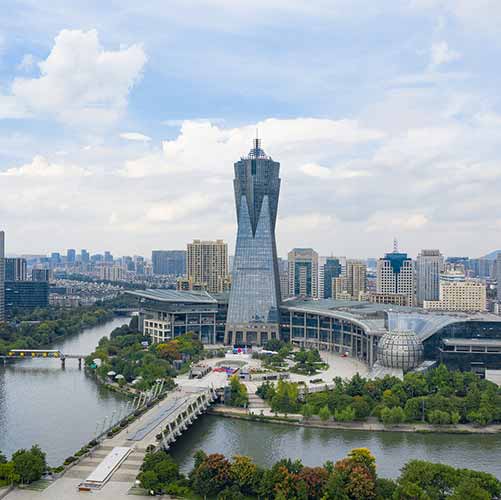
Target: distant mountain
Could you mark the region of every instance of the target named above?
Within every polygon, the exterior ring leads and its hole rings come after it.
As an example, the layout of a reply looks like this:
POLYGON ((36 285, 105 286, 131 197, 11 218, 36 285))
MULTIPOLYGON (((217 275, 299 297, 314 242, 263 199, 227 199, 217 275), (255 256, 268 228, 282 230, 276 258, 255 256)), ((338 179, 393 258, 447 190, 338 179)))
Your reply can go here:
POLYGON ((497 257, 498 253, 501 253, 501 250, 495 250, 480 258, 491 260, 495 260, 497 257))

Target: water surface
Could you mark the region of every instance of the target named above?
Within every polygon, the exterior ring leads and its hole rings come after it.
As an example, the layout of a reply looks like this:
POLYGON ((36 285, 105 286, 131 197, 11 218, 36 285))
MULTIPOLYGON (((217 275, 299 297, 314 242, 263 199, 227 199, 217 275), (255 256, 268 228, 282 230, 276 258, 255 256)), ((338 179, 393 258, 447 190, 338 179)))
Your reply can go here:
MULTIPOLYGON (((78 368, 78 359, 66 359, 66 368, 62 370, 60 361, 55 359, 29 359, 9 363, 4 367, 0 366, 0 451, 9 456, 17 449, 29 447, 36 442, 46 452, 49 465, 58 465, 94 437, 98 420, 101 424, 105 416, 111 417, 113 411, 123 403, 123 397, 99 387, 94 380, 78 368)), ((130 321, 125 316, 95 327, 87 329, 79 334, 56 343, 52 348, 59 349, 66 353, 87 354, 94 350, 100 338, 109 335, 114 328, 130 321)))

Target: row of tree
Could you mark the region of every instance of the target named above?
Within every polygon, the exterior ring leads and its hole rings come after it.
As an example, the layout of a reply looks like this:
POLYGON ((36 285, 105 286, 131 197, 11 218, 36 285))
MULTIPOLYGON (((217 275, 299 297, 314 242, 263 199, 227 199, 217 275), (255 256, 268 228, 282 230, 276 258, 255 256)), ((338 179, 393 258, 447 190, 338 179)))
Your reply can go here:
POLYGON ((15 484, 28 484, 33 482, 39 480, 47 469, 46 454, 35 444, 30 450, 21 449, 13 453, 10 461, 0 451, 0 487, 15 484))
POLYGON ((83 329, 92 327, 110 320, 113 316, 112 311, 106 307, 98 306, 91 306, 68 309, 58 308, 36 309, 28 314, 18 317, 13 323, 0 323, 0 355, 4 355, 11 349, 36 349, 46 347, 58 339, 80 333, 83 329))
POLYGON ((408 373, 401 379, 388 376, 381 379, 368 380, 356 374, 350 380, 334 379, 334 388, 302 396, 297 384, 281 381, 275 386, 267 382, 258 388, 257 394, 269 401, 273 410, 280 413, 302 413, 306 418, 316 414, 325 420, 333 418, 339 421, 364 420, 371 416, 377 417, 386 424, 425 421, 434 424, 444 424, 471 423, 482 425, 501 422, 501 389, 494 383, 481 379, 472 372, 450 371, 444 365, 440 366, 425 373, 408 373))
POLYGON ((142 487, 154 494, 167 494, 191 498, 195 495, 205 498, 216 498, 220 500, 239 500, 255 498, 283 500, 437 500, 445 499, 458 500, 485 500, 499 498, 501 491, 501 483, 492 475, 467 469, 459 469, 446 465, 414 460, 404 465, 398 478, 394 480, 377 477, 375 459, 368 449, 360 448, 351 451, 347 457, 335 462, 327 462, 323 466, 311 467, 304 466, 300 460, 281 459, 270 468, 259 467, 248 456, 235 456, 231 461, 221 454, 206 454, 200 450, 196 454, 193 468, 187 477, 181 474, 177 465, 166 452, 162 451, 146 455, 139 478, 142 487))

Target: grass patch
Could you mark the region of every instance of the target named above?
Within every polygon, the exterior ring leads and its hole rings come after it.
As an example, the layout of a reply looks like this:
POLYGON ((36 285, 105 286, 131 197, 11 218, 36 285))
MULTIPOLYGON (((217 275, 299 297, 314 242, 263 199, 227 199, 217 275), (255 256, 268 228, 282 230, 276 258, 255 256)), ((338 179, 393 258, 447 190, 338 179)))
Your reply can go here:
POLYGON ((20 485, 18 486, 20 489, 32 491, 42 491, 46 489, 47 487, 53 483, 53 481, 45 480, 46 479, 43 479, 36 481, 27 485, 20 485))

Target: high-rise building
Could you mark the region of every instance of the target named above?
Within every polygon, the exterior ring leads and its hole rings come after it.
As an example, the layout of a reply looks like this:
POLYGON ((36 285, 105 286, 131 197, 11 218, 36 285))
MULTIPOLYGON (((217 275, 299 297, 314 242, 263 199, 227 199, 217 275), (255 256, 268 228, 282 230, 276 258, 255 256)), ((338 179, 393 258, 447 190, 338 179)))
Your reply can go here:
POLYGON ((353 300, 360 300, 360 294, 367 292, 367 264, 363 261, 352 259, 347 259, 346 264, 347 292, 353 300))
POLYGON ((280 319, 279 308, 281 300, 275 236, 275 229, 281 180, 279 176, 280 164, 274 161, 261 149, 260 142, 257 138, 249 154, 234 164, 234 188, 238 228, 234 263, 225 334, 225 342, 235 344, 263 344, 269 339, 280 338, 280 319))
POLYGON ((482 312, 486 310, 486 284, 478 280, 466 279, 464 274, 460 271, 450 271, 440 275, 440 285, 439 300, 433 301, 424 301, 423 307, 427 309, 449 311, 476 312, 482 312))
POLYGON ((3 322, 5 319, 5 300, 4 296, 5 292, 5 266, 4 262, 5 252, 5 235, 4 231, 0 231, 0 322, 3 322))
POLYGON ((110 251, 105 251, 104 256, 104 262, 109 264, 114 262, 114 258, 110 251))
POLYGON ((32 282, 34 281, 15 281, 9 282, 5 281, 5 313, 6 317, 13 317, 16 313, 30 311, 39 308, 46 308, 49 304, 49 283, 46 281, 32 282))
POLYGON ((414 305, 414 267, 412 259, 408 257, 406 253, 399 253, 396 248, 392 253, 385 254, 384 258, 380 258, 377 263, 377 273, 376 292, 379 294, 405 294, 408 298, 409 305, 414 305))
POLYGON ((338 258, 330 257, 325 259, 325 263, 321 267, 321 271, 320 275, 323 279, 318 281, 324 281, 319 285, 324 289, 320 290, 323 292, 321 298, 330 298, 335 297, 332 287, 333 279, 341 276, 342 271, 342 267, 340 262, 338 258))
POLYGON ((153 274, 158 275, 162 275, 183 276, 186 272, 186 262, 187 254, 185 250, 152 250, 152 256, 153 274))
POLYGON ((66 260, 67 264, 71 266, 75 264, 76 260, 76 250, 74 249, 68 249, 67 251, 66 260))
POLYGON ((85 249, 81 249, 80 258, 82 264, 88 264, 90 261, 90 256, 89 252, 85 249))
POLYGON ((435 301, 439 299, 439 291, 440 275, 444 270, 444 258, 438 249, 423 249, 416 258, 416 297, 417 305, 422 307, 425 300, 431 301, 435 301))
POLYGON ((497 297, 498 301, 501 301, 501 252, 499 252, 496 257, 496 268, 497 288, 497 297))
POLYGON ((43 269, 38 268, 34 268, 31 273, 32 279, 32 281, 36 281, 40 282, 41 281, 48 282, 50 279, 50 271, 49 269, 41 268, 43 269))
POLYGON ((193 283, 193 286, 213 293, 222 292, 229 288, 228 253, 227 244, 222 240, 210 241, 195 240, 187 245, 187 258, 186 262, 187 274, 188 279, 193 283))
POLYGON ((334 277, 331 281, 332 293, 332 298, 336 300, 345 299, 348 295, 347 287, 348 288, 347 280, 346 276, 334 277))
POLYGON ((27 278, 27 263, 25 258, 5 258, 5 281, 25 281, 27 278))
POLYGON ((61 256, 59 252, 52 252, 51 255, 50 259, 50 263, 51 267, 56 267, 61 264, 61 256))
POLYGON ((318 255, 316 251, 310 248, 295 248, 289 252, 288 256, 289 270, 289 296, 296 296, 318 298, 318 255))

